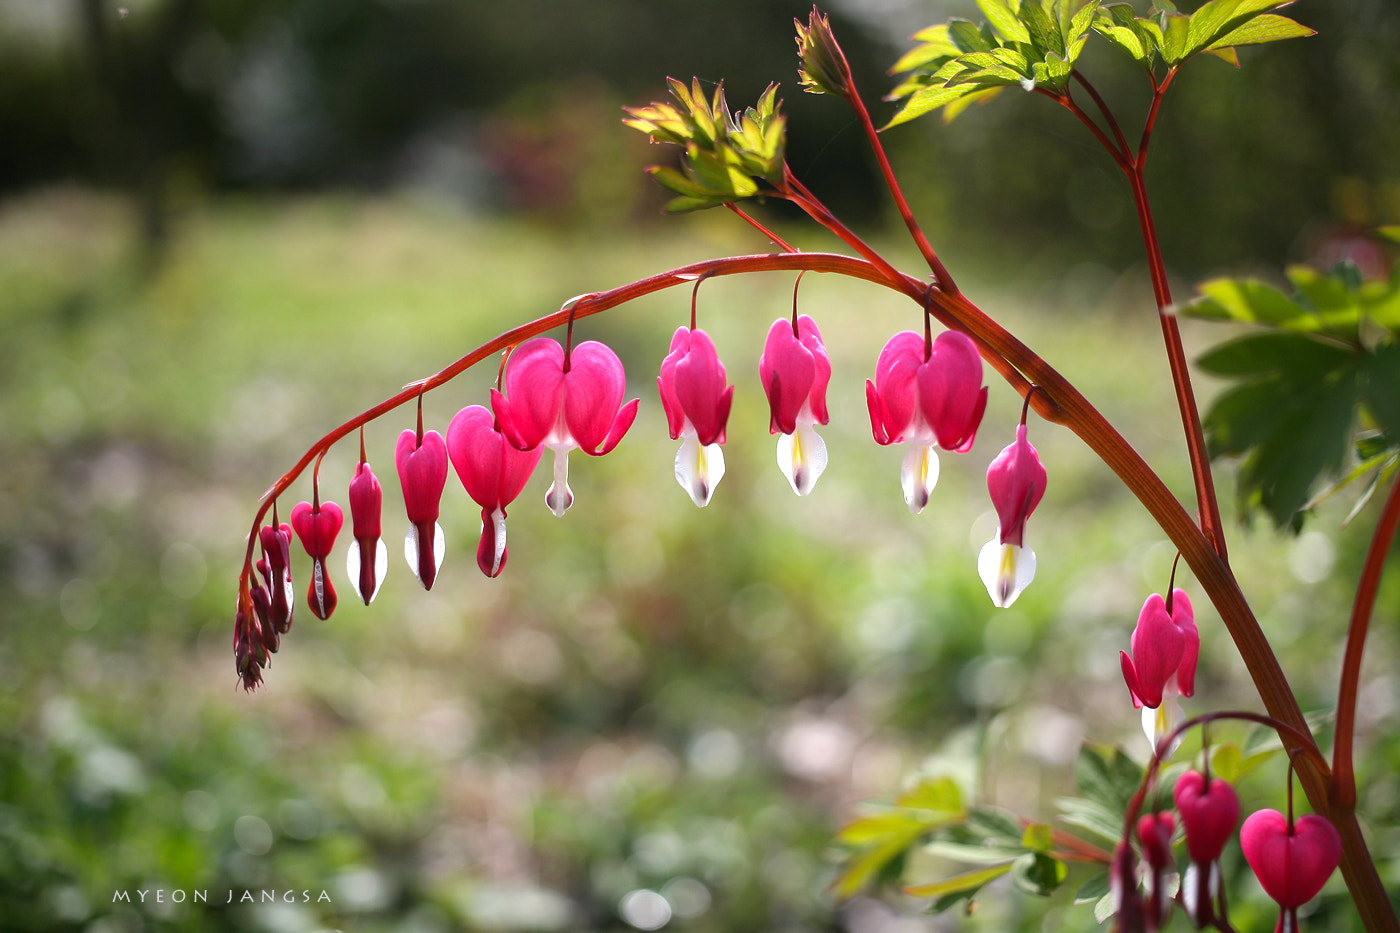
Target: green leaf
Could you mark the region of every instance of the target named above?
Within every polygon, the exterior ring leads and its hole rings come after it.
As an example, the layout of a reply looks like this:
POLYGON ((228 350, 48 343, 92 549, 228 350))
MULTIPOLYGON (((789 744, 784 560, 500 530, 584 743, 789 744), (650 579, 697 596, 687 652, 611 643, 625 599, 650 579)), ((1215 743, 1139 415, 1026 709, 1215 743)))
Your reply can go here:
POLYGON ((1115 3, 1099 6, 1096 11, 1092 28, 1140 64, 1150 70, 1156 57, 1157 45, 1150 34, 1145 22, 1137 16, 1130 3, 1115 3))
POLYGON ((1020 16, 1029 34, 1029 42, 1042 59, 1050 53, 1063 57, 1065 53, 1064 36, 1059 27, 1050 17, 1038 0, 1020 0, 1020 16))
POLYGON ((936 776, 923 778, 913 787, 896 798, 896 805, 900 807, 961 815, 963 811, 962 794, 957 782, 948 776, 936 776))
POLYGON ((1210 763, 1212 774, 1232 784, 1237 783, 1242 775, 1242 768, 1243 757, 1239 746, 1232 743, 1223 743, 1215 747, 1212 753, 1210 763))
POLYGON ((1265 11, 1281 5, 1287 0, 1210 0, 1195 11, 1190 17, 1185 43, 1181 57, 1185 58, 1213 44, 1223 36, 1265 11))
POLYGON ((1363 402, 1378 425, 1393 442, 1400 443, 1400 344, 1391 343, 1378 349, 1376 353, 1368 355, 1363 366, 1364 391, 1363 402))
POLYGON ((1085 741, 1076 760, 1074 772, 1075 787, 1082 797, 1121 815, 1141 784, 1143 769, 1120 749, 1085 741))
POLYGON ((1289 18, 1275 14, 1264 14, 1247 21, 1205 47, 1203 51, 1211 51, 1243 45, 1257 44, 1315 35, 1316 31, 1289 18))
POLYGON ((1031 852, 1017 859, 1012 865, 1012 878, 1016 886, 1029 893, 1048 897, 1066 878, 1068 873, 1066 864, 1060 860, 1041 852, 1031 852))
POLYGON ((951 39, 949 33, 949 25, 945 23, 931 27, 916 34, 911 38, 922 43, 899 58, 890 70, 891 75, 931 66, 941 65, 945 60, 961 54, 961 50, 951 39))
POLYGON ((1300 334, 1277 331, 1267 331, 1241 337, 1216 346, 1198 358, 1197 365, 1206 372, 1225 377, 1281 375, 1292 373, 1301 378, 1325 378, 1326 373, 1355 360, 1356 354, 1339 345, 1328 343, 1300 334))
POLYGON ((1124 828, 1124 813, 1127 808, 1111 808, 1101 803, 1081 798, 1062 798, 1055 802, 1061 813, 1061 822, 1075 829, 1088 833, 1091 841, 1105 843, 1111 848, 1121 839, 1124 828))
POLYGON ((989 51, 999 45, 986 25, 979 27, 967 20, 954 18, 948 21, 949 37, 960 52, 965 53, 980 51, 989 51))
POLYGON ((892 837, 877 845, 861 850, 844 863, 833 885, 833 890, 838 899, 847 900, 867 887, 903 856, 909 847, 909 840, 892 837))
POLYGON ((1014 848, 1020 847, 1023 832, 1019 822, 1015 816, 1004 811, 988 807, 978 807, 969 811, 965 823, 967 830, 993 843, 1014 848))
POLYGON ((988 883, 1011 871, 1013 863, 1007 862, 1000 865, 975 870, 930 883, 908 886, 903 889, 906 894, 916 897, 945 898, 952 894, 958 896, 946 904, 941 899, 935 909, 942 910, 964 897, 970 897, 988 883))
POLYGON ((1187 55, 1189 24, 1189 17, 1176 13, 1162 11, 1152 32, 1157 42, 1158 48, 1164 60, 1170 64, 1176 64, 1182 61, 1187 55))
POLYGON ((1025 43, 1031 41, 1026 26, 1007 0, 977 0, 977 4, 992 26, 1005 41, 1025 43))
POLYGON ((1047 852, 1053 847, 1053 829, 1049 823, 1032 823, 1027 825, 1022 835, 1021 844, 1025 848, 1039 852, 1047 852))
POLYGON ((1180 309, 1180 313, 1193 317, 1264 324, 1301 330, 1317 330, 1321 323, 1310 312, 1271 286, 1252 279, 1241 280, 1222 278, 1208 281, 1197 287, 1202 296, 1180 309))
POLYGON ((986 89, 974 84, 963 84, 954 86, 941 85, 927 88, 916 93, 908 99, 903 106, 886 125, 885 129, 904 123, 968 96, 978 93, 986 89))
POLYGON ((1103 871, 1086 880, 1077 890, 1074 901, 1076 905, 1097 901, 1104 897, 1110 891, 1110 877, 1108 871, 1103 871))

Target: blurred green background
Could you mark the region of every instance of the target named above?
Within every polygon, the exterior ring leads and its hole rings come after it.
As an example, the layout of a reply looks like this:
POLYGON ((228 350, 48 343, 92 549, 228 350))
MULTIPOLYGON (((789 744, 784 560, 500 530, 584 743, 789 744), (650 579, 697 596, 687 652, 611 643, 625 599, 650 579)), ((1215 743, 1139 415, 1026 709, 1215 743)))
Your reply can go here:
MULTIPOLYGON (((919 320, 902 301, 865 284, 807 276, 801 295, 833 354, 831 465, 808 501, 792 496, 775 465, 755 366, 767 324, 790 308, 789 276, 706 282, 698 306, 737 387, 724 482, 703 512, 679 490, 653 379, 674 327, 688 320, 689 291, 666 292, 579 324, 620 352, 643 410, 627 439, 605 459, 574 458, 575 509, 558 521, 543 507, 543 471, 510 510, 511 564, 494 582, 473 567, 478 511, 449 476, 444 575, 424 594, 397 556, 402 525, 390 449, 412 413, 391 414, 366 432, 370 459, 384 483, 391 575, 371 609, 343 600, 325 624, 303 608, 257 695, 237 690, 230 647, 234 584, 256 498, 320 434, 500 332, 582 294, 717 254, 764 251, 768 244, 725 212, 666 219, 642 166, 667 156, 618 124, 619 107, 660 97, 665 74, 725 81, 734 106, 783 81, 794 170, 907 269, 919 261, 890 221, 852 120, 832 101, 797 93, 791 23, 806 3, 536 2, 497 4, 419 0, 23 0, 0 5, 0 838, 0 928, 34 930, 751 930, 1088 929, 1092 910, 1070 905, 1080 874, 1049 902, 992 891, 974 916, 928 916, 894 897, 833 901, 831 835, 841 823, 922 773, 952 772, 984 800, 1048 819, 1084 735, 1147 751, 1117 665, 1144 595, 1164 588, 1174 554, 1138 507, 1072 435, 1032 421, 1051 486, 1029 529, 1040 575, 1012 610, 993 611, 974 568, 995 523, 982 481, 987 462, 1010 440, 1020 401, 993 380, 988 417, 970 454, 947 457, 929 509, 910 517, 898 491, 899 452, 871 443, 862 389, 886 336, 919 320)), ((934 241, 968 293, 1073 379, 1184 496, 1190 481, 1126 190, 1072 118, 1030 97, 893 130, 886 139, 934 241)), ((1320 36, 1190 67, 1165 105, 1151 165, 1165 252, 1181 298, 1202 275, 1353 257, 1378 264, 1356 231, 1400 215, 1400 10, 1387 0, 1352 0, 1290 9, 1320 36)), ((1331 707, 1352 586, 1373 518, 1339 528, 1350 502, 1331 502, 1297 539, 1238 528, 1230 556, 1308 711, 1331 707)), ((1362 805, 1388 880, 1400 887, 1397 582, 1385 580, 1360 707, 1362 805)), ((973 6, 849 1, 833 7, 835 25, 873 102, 905 34, 973 6)), ((1219 621, 1199 599, 1203 667, 1191 711, 1258 704, 1219 621)), ((1239 929, 1270 929, 1271 909, 1235 854, 1226 857, 1239 929)), ((495 372, 476 371, 425 400, 430 428, 485 397, 495 372)), ((1142 80, 1103 55, 1085 61, 1109 99, 1136 115, 1142 80)), ((1241 787, 1247 806, 1281 803, 1283 768, 1265 767, 1241 787)), ((1350 913, 1335 877, 1309 928, 1349 929, 1350 913)), ((831 248, 829 239, 771 206, 762 215, 803 248, 831 248)), ((356 451, 327 456, 322 491, 343 502, 356 451)), ((1226 332, 1188 323, 1193 353, 1226 332)))

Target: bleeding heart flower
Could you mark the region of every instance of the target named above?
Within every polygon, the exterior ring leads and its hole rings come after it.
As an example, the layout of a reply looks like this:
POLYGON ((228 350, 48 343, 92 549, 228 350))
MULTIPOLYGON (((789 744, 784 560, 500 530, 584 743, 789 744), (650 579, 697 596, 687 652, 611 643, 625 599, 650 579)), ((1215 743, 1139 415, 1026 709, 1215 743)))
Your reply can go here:
POLYGON ((318 498, 315 503, 301 502, 291 512, 290 523, 313 562, 312 576, 307 595, 308 604, 314 615, 323 620, 328 619, 337 605, 337 596, 325 567, 325 562, 343 525, 343 512, 335 502, 320 503, 318 498))
POLYGON ((1166 889, 1166 875, 1176 867, 1171 851, 1171 839, 1176 827, 1175 817, 1169 810, 1158 813, 1144 815, 1138 821, 1136 828, 1144 860, 1147 865, 1148 892, 1146 912, 1149 918, 1153 918, 1158 926, 1164 923, 1170 911, 1172 900, 1166 889))
POLYGON ((402 432, 397 443, 395 459, 402 489, 408 518, 411 524, 405 539, 405 558, 425 589, 431 589, 445 554, 445 535, 437 520, 448 469, 448 455, 443 437, 436 431, 423 432, 407 429, 402 432))
POLYGON ((959 453, 970 450, 986 406, 988 390, 982 384, 982 361, 972 340, 958 331, 945 331, 935 340, 908 330, 895 335, 883 349, 877 361, 876 380, 866 382, 866 397, 875 440, 882 445, 904 442, 910 445, 900 472, 906 504, 914 514, 925 508, 940 471, 934 444, 959 453))
POLYGON ((658 378, 658 387, 672 440, 684 437, 675 461, 675 477, 697 506, 706 506, 726 470, 722 450, 734 387, 726 384, 725 370, 709 337, 704 331, 683 326, 676 330, 658 378))
POLYGON ((622 406, 626 383, 624 368, 613 350, 595 341, 585 341, 567 352, 553 339, 539 336, 520 345, 511 355, 505 377, 506 393, 492 392, 492 405, 502 432, 518 450, 530 450, 542 445, 555 451, 554 481, 546 495, 546 502, 554 514, 561 517, 574 502, 567 481, 567 454, 576 447, 593 457, 611 452, 633 423, 639 403, 637 398, 622 406))
POLYGON ((268 601, 267 620, 273 630, 278 634, 285 634, 291 628, 294 603, 294 593, 290 570, 290 543, 293 533, 292 527, 286 523, 277 523, 274 506, 274 523, 260 528, 259 536, 263 556, 256 565, 265 582, 268 601))
POLYGON ((1314 814, 1305 815, 1292 822, 1276 810, 1266 809, 1254 813, 1244 821, 1240 834, 1241 846, 1245 857, 1266 893, 1281 906, 1279 929, 1297 931, 1297 908, 1308 902, 1319 892, 1339 863, 1342 851, 1341 840, 1336 828, 1325 818, 1314 814))
POLYGON ((1035 576, 1036 562, 1034 551, 1024 545, 1024 525, 1043 496, 1048 474, 1034 447, 1027 440, 1027 429, 1024 420, 1017 427, 1016 440, 1000 452, 986 471, 988 489, 999 518, 998 530, 980 552, 978 562, 979 573, 994 604, 1002 608, 1009 607, 1035 576))
POLYGON ((489 577, 496 577, 504 567, 508 555, 506 542, 505 507, 518 496, 543 453, 542 446, 526 452, 516 449, 500 431, 492 413, 482 406, 472 405, 460 410, 450 423, 446 437, 446 445, 454 468, 468 494, 482 509, 482 529, 477 551, 477 566, 489 577))
POLYGON ((263 643, 259 619, 240 602, 236 612, 234 638, 233 643, 236 661, 236 669, 245 691, 253 692, 262 682, 261 669, 268 664, 268 653, 263 643))
POLYGON ((361 459, 349 486, 348 498, 352 519, 352 539, 347 554, 347 573, 356 594, 367 606, 375 598, 387 572, 388 564, 387 550, 381 537, 382 488, 369 465, 364 459, 362 446, 361 459))
POLYGON ((1199 654, 1199 636, 1190 599, 1182 589, 1174 588, 1170 595, 1170 608, 1160 595, 1152 594, 1145 602, 1131 637, 1132 656, 1120 650, 1120 663, 1124 678, 1136 707, 1144 708, 1143 719, 1144 730, 1154 745, 1161 736, 1171 731, 1181 712, 1175 701, 1176 695, 1191 696, 1194 692, 1194 676, 1199 654))
POLYGON ((777 462, 798 496, 808 494, 827 465, 826 444, 813 428, 814 424, 828 424, 829 418, 826 403, 826 391, 831 373, 830 361, 815 322, 806 314, 791 320, 779 318, 770 328, 759 363, 760 377, 770 405, 770 434, 778 434, 777 462))
POLYGON ((1239 819, 1240 806, 1237 794, 1229 783, 1218 777, 1209 781, 1198 771, 1187 771, 1178 778, 1173 791, 1174 801, 1184 827, 1188 851, 1193 862, 1205 863, 1217 860, 1234 831, 1239 819))
POLYGON ((1202 928, 1211 924, 1215 916, 1215 904, 1220 894, 1220 873, 1218 861, 1239 820, 1239 799, 1232 786, 1218 777, 1208 782, 1200 772, 1186 771, 1175 783, 1173 797, 1184 828, 1190 862, 1181 889, 1183 905, 1197 927, 1202 928))

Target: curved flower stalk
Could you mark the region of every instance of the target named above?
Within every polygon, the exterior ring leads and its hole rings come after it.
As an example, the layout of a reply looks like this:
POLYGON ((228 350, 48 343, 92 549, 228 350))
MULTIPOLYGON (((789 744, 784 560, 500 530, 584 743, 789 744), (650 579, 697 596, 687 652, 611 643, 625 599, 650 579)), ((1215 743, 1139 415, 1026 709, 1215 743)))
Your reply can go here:
POLYGON ((791 319, 780 318, 770 327, 759 363, 760 377, 770 405, 770 434, 779 434, 776 461, 797 495, 807 495, 827 465, 827 450, 824 442, 814 429, 813 424, 828 424, 829 418, 826 403, 826 391, 831 373, 831 364, 816 323, 806 314, 791 319))
POLYGON ((387 572, 388 554, 382 538, 382 487, 365 458, 362 437, 361 442, 361 458, 349 486, 348 498, 352 521, 352 538, 347 553, 347 572, 353 591, 368 606, 377 594, 387 572))
POLYGON ((998 530, 979 553, 978 564, 979 573, 994 604, 1000 608, 1009 607, 1033 579, 1036 567, 1035 552, 1023 544, 1025 523, 1043 497, 1048 475, 1035 449, 1028 441, 1024 410, 1022 421, 1017 427, 1016 440, 1000 452, 990 465, 987 472, 988 489, 999 518, 998 530))
POLYGON ((909 510, 917 515, 926 505, 940 473, 935 445, 960 454, 970 449, 986 407, 988 391, 982 384, 982 362, 974 342, 962 332, 945 331, 935 339, 906 330, 889 339, 878 358, 875 381, 866 381, 866 397, 875 441, 883 446, 902 442, 910 445, 901 466, 901 484, 909 510))
POLYGON ((445 441, 438 431, 422 432, 420 410, 418 430, 404 429, 396 444, 395 460, 402 488, 408 518, 411 524, 405 538, 405 558, 424 588, 431 590, 445 553, 445 535, 437 520, 448 469, 448 457, 445 441))
POLYGON ((337 606, 338 598, 325 566, 325 562, 343 525, 343 512, 335 502, 321 503, 318 496, 313 496, 313 502, 301 502, 293 508, 290 518, 291 525, 313 562, 312 575, 307 594, 308 607, 320 619, 327 620, 337 606))
POLYGON ((512 446, 500 430, 492 413, 482 406, 472 405, 460 410, 450 423, 446 437, 447 450, 454 468, 468 494, 482 509, 482 529, 477 551, 477 565, 485 575, 493 578, 499 575, 508 558, 504 507, 517 497, 543 454, 542 446, 523 452, 512 446))
POLYGON ((555 515, 562 517, 574 501, 567 480, 567 454, 576 448, 593 457, 609 453, 632 426, 639 404, 639 398, 622 405, 626 384, 624 368, 614 351, 597 341, 587 341, 567 351, 551 338, 539 336, 520 345, 511 356, 504 380, 506 392, 492 391, 492 406, 502 432, 514 447, 524 451, 543 446, 554 450, 554 480, 546 495, 546 503, 555 515))
POLYGON ((1135 706, 1142 709, 1144 731, 1153 743, 1169 732, 1182 717, 1176 695, 1192 697, 1200 643, 1192 606, 1187 594, 1179 588, 1173 588, 1167 600, 1154 593, 1145 602, 1132 635, 1130 645, 1133 654, 1120 651, 1121 668, 1135 706))
POLYGON ((663 361, 658 379, 658 388, 672 439, 683 438, 675 463, 675 478, 699 508, 706 506, 726 470, 722 448, 735 387, 726 384, 725 368, 719 360, 712 339, 702 330, 681 326, 673 336, 668 355, 663 361))

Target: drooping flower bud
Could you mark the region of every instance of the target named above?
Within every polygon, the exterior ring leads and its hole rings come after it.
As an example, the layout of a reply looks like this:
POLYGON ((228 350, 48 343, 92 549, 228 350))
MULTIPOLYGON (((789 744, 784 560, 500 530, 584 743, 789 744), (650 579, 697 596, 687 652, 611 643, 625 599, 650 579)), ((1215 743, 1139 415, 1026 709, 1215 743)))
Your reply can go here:
POLYGON ((262 682, 262 669, 267 663, 267 651, 263 645, 258 620, 240 600, 236 613, 233 644, 236 662, 236 670, 245 691, 253 692, 262 682))
POLYGON ((675 475, 678 483, 699 507, 707 505, 715 487, 723 477, 725 468, 722 450, 734 387, 726 384, 725 370, 709 337, 703 330, 679 327, 673 336, 669 353, 662 364, 657 384, 672 439, 685 437, 675 460, 675 475))
POLYGON ((284 634, 291 628, 294 602, 294 593, 290 569, 290 543, 293 533, 292 527, 286 523, 263 526, 259 531, 259 540, 264 554, 258 565, 264 572, 270 602, 268 620, 278 634, 284 634))
POLYGON ((770 328, 759 363, 760 377, 770 405, 770 434, 778 434, 777 462, 797 495, 807 495, 827 465, 827 450, 824 442, 813 428, 814 424, 828 424, 829 418, 826 403, 826 391, 831 373, 830 361, 815 322, 808 315, 801 315, 794 321, 779 317, 770 328))
POLYGON ((349 486, 348 498, 352 520, 352 539, 347 554, 347 573, 356 594, 366 605, 370 604, 377 594, 387 572, 388 556, 382 537, 382 488, 368 463, 361 458, 349 486))
POLYGON ((1002 608, 1009 607, 1034 577, 1036 562, 1034 551, 1024 545, 1025 523, 1043 497, 1048 473, 1027 438, 1025 421, 1017 426, 1016 440, 995 457, 987 470, 987 486, 999 520, 998 530, 980 552, 978 563, 979 573, 995 605, 1002 608))
POLYGON ((1176 867, 1171 852, 1171 839, 1176 827, 1175 817, 1169 810, 1154 814, 1146 814, 1139 819, 1136 827, 1144 861, 1148 868, 1148 886, 1146 912, 1149 919, 1149 928, 1155 929, 1164 924, 1170 911, 1172 900, 1166 889, 1166 876, 1176 867))
POLYGON ((518 496, 543 453, 543 446, 524 452, 512 446, 498 428, 491 412, 478 404, 461 409, 450 423, 446 437, 447 448, 454 468, 468 494, 482 509, 482 530, 477 551, 477 565, 487 577, 496 577, 504 567, 508 556, 506 542, 505 507, 518 496))
POLYGON ((437 520, 448 469, 448 456, 443 436, 435 431, 423 432, 407 428, 401 433, 396 448, 395 460, 410 525, 405 541, 405 558, 425 589, 431 589, 445 554, 445 535, 437 520))
POLYGON ((316 503, 300 502, 291 513, 291 524, 313 562, 312 575, 307 594, 308 605, 317 617, 324 620, 329 618, 338 602, 334 587, 326 570, 325 562, 343 525, 343 512, 337 504, 329 501, 322 503, 318 499, 316 503))

